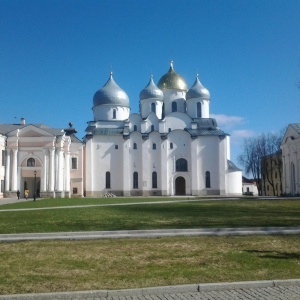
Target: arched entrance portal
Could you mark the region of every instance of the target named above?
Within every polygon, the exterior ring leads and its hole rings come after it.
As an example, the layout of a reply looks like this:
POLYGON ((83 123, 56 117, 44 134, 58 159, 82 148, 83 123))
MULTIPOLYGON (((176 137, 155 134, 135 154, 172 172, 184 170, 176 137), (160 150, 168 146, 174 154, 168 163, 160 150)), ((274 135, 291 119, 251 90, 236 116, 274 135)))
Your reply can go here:
POLYGON ((186 182, 184 178, 180 176, 181 177, 177 177, 175 181, 175 195, 186 195, 186 182))

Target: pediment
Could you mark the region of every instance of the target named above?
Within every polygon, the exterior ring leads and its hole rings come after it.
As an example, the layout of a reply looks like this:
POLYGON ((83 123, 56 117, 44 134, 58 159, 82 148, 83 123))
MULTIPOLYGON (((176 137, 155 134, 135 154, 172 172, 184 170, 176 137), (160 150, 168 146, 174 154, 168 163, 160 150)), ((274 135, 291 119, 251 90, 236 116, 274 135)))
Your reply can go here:
POLYGON ((28 125, 20 129, 15 130, 9 133, 8 136, 29 137, 53 137, 54 135, 42 129, 32 125, 28 125))
POLYGON ((300 132, 294 128, 293 124, 290 124, 287 129, 284 136, 282 141, 282 145, 290 141, 292 141, 299 138, 300 136, 300 132))

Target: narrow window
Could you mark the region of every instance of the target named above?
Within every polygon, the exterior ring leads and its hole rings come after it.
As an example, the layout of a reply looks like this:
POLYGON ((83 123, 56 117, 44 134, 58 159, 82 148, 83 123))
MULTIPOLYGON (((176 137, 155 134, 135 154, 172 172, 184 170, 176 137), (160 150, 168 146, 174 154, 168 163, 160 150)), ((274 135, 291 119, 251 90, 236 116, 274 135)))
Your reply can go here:
POLYGON ((152 145, 152 149, 155 150, 156 150, 156 143, 153 143, 152 145))
POLYGON ((116 109, 113 109, 113 119, 116 119, 116 109))
POLYGON ((199 102, 197 102, 197 118, 201 118, 202 116, 201 107, 201 103, 199 102))
POLYGON ((152 188, 157 188, 157 172, 152 172, 152 188))
POLYGON ((170 149, 173 149, 173 144, 174 143, 170 142, 170 149))
POLYGON ((137 131, 137 125, 134 125, 134 131, 137 131))
POLYGON ((151 103, 151 112, 157 113, 156 112, 156 104, 155 103, 151 103))
POLYGON ((29 158, 27 161, 27 166, 30 167, 34 167, 35 165, 35 159, 33 158, 29 158))
POLYGON ((210 188, 211 187, 210 176, 210 172, 208 171, 206 171, 205 176, 206 184, 206 188, 210 188))
POLYGON ((168 132, 171 132, 171 128, 168 128, 168 132))
POLYGON ((184 172, 188 171, 188 167, 187 160, 182 158, 180 160, 179 158, 176 162, 176 171, 179 172, 184 172))
POLYGON ((138 188, 138 172, 134 172, 133 175, 133 188, 136 189, 138 188))
POLYGON ((5 166, 5 150, 2 150, 2 166, 5 166))
POLYGON ((110 172, 106 172, 106 188, 109 189, 111 188, 111 176, 110 172))
POLYGON ((115 149, 118 149, 118 145, 115 145, 115 149))
POLYGON ((137 144, 135 142, 133 145, 133 149, 137 150, 135 149, 137 149, 137 144))
POLYGON ((177 112, 177 104, 174 100, 174 102, 172 102, 172 112, 177 112))
POLYGON ((77 158, 75 157, 76 158, 72 157, 72 169, 77 169, 77 158))
POLYGON ((151 131, 154 131, 154 125, 151 125, 151 131))
POLYGON ((4 192, 4 180, 1 180, 1 192, 4 192))

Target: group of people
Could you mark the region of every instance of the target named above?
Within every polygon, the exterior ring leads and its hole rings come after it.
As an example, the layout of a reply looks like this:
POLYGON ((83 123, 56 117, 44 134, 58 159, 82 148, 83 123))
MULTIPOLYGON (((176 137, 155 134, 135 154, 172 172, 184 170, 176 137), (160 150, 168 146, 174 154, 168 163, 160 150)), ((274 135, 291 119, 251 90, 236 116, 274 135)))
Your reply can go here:
MULTIPOLYGON (((29 190, 27 189, 25 189, 24 193, 26 200, 28 199, 29 195, 29 190)), ((18 201, 20 198, 20 192, 18 189, 17 194, 18 201)))

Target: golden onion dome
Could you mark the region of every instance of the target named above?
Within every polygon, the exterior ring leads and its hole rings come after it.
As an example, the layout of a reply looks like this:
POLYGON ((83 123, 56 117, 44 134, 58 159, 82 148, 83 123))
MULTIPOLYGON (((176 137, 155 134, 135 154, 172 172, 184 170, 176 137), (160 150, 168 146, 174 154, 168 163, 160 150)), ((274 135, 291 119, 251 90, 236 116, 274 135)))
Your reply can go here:
POLYGON ((174 71, 173 64, 173 63, 171 60, 170 67, 170 68, 167 74, 163 75, 160 79, 157 85, 159 89, 163 90, 168 89, 172 89, 184 91, 187 91, 188 89, 187 85, 184 79, 174 71))

